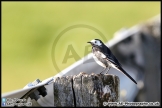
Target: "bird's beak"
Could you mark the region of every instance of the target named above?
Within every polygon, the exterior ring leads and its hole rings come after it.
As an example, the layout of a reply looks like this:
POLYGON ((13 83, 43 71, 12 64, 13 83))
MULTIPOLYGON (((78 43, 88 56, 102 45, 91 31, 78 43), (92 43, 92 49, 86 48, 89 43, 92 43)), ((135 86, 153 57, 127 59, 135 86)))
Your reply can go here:
POLYGON ((89 43, 91 44, 91 42, 86 42, 89 43))

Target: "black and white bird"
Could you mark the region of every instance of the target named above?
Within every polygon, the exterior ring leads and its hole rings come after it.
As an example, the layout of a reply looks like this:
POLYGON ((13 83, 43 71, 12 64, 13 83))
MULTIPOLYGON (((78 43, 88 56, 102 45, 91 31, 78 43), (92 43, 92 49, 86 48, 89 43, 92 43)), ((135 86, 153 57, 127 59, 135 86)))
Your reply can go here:
POLYGON ((123 69, 122 66, 110 50, 102 41, 98 39, 93 39, 95 40, 90 40, 92 41, 86 43, 90 43, 92 46, 92 51, 94 60, 101 66, 105 68, 100 74, 107 69, 108 69, 106 73, 108 73, 109 69, 112 67, 120 71, 121 72, 122 72, 128 77, 136 84, 138 83, 123 69))

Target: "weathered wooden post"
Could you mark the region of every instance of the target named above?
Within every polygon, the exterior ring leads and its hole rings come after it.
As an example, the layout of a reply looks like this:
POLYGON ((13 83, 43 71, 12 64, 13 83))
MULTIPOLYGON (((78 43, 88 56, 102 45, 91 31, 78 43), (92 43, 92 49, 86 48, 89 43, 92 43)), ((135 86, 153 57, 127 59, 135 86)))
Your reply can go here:
POLYGON ((73 107, 98 106, 104 106, 103 103, 104 102, 118 102, 119 100, 119 79, 118 77, 114 75, 104 74, 95 74, 93 73, 89 75, 85 73, 82 72, 78 75, 73 76, 57 77, 54 81, 54 106, 62 107, 69 106, 73 107))

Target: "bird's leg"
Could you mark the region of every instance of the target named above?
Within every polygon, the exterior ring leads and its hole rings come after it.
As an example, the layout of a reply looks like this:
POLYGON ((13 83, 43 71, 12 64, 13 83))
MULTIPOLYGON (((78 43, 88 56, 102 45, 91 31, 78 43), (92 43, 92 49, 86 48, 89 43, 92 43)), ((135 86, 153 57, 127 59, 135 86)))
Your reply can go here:
POLYGON ((105 72, 106 68, 104 69, 99 73, 101 74, 104 70, 105 72))
POLYGON ((111 67, 108 67, 108 69, 106 73, 107 74, 108 74, 108 70, 109 71, 111 67))

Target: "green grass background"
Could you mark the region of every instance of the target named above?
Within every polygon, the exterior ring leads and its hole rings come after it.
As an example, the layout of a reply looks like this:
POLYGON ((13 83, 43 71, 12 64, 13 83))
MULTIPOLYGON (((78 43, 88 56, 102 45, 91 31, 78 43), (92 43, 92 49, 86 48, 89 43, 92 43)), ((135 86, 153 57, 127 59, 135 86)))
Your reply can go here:
MULTIPOLYGON (((1 40, 2 44, 2 74, 2 93, 7 92, 14 90, 23 88, 27 83, 31 82, 37 78, 43 80, 49 77, 53 76, 58 73, 53 65, 51 56, 52 46, 55 39, 61 31, 65 29, 65 28, 74 24, 87 24, 92 26, 96 28, 102 32, 108 40, 112 38, 115 32, 123 27, 130 27, 136 24, 141 23, 146 20, 155 16, 160 13, 160 2, 2 2, 2 21, 2 35, 1 40)), ((74 58, 70 58, 66 63, 62 63, 68 45, 72 44, 79 57, 83 57, 85 48, 87 44, 86 42, 94 38, 101 38, 98 34, 91 30, 84 28, 77 28, 79 29, 74 29, 64 34, 64 35, 59 41, 56 47, 56 60, 61 71, 76 61, 74 58)))

